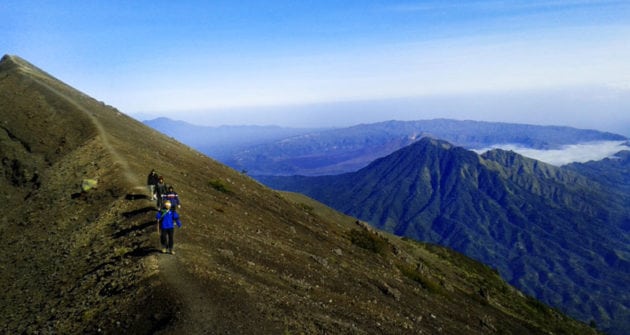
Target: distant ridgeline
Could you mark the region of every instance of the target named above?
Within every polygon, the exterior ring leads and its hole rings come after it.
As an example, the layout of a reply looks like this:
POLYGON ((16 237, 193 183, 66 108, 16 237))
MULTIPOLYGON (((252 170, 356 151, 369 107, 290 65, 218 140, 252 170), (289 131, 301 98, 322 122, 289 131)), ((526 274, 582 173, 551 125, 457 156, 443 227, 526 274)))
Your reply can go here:
POLYGON ((251 175, 329 175, 355 171, 366 166, 374 160, 388 155, 426 136, 445 140, 453 144, 469 149, 481 149, 500 144, 511 144, 534 149, 557 149, 569 144, 597 141, 624 141, 628 139, 620 135, 597 131, 555 126, 543 126, 475 121, 462 121, 443 119, 416 121, 392 121, 332 129, 301 129, 276 127, 240 126, 206 127, 192 125, 184 122, 162 118, 144 122, 148 125, 193 147, 239 171, 245 171, 251 175))
MULTIPOLYGON (((4 56, 0 62, 0 181, 3 208, 0 227, 3 245, 0 267, 0 333, 5 334, 346 334, 517 334, 597 334, 593 326, 574 320, 509 286, 491 268, 447 248, 400 238, 369 226, 302 195, 273 191, 243 173, 236 171, 76 90, 16 56, 4 56), (155 167, 186 201, 181 213, 184 229, 176 233, 177 255, 161 254, 155 224, 155 202, 150 200, 146 185, 148 172, 155 167)), ((523 181, 507 182, 511 172, 494 162, 479 163, 478 158, 462 150, 462 159, 447 159, 416 174, 429 182, 418 187, 454 190, 434 193, 447 210, 451 199, 487 210, 497 198, 517 217, 526 204, 516 197, 523 181), (435 178, 449 170, 460 176, 478 175, 477 180, 487 199, 482 201, 468 201, 465 192, 455 192, 449 178, 435 178)), ((615 227, 603 228, 599 235, 567 243, 605 243, 603 260, 616 276, 625 263, 624 248, 605 236, 617 232, 615 227)), ((581 200, 565 196, 562 188, 545 182, 532 187, 545 194, 553 193, 553 205, 563 202, 578 205, 581 215, 604 214, 598 204, 584 205, 581 200)), ((492 230, 494 235, 516 238, 526 248, 545 248, 526 230, 496 231, 480 224, 470 228, 492 230)), ((618 294, 616 283, 590 266, 562 269, 579 273, 583 270, 611 285, 610 293, 618 294)), ((588 255, 564 253, 565 263, 544 263, 550 266, 579 265, 588 255)), ((346 196, 353 191, 367 199, 358 183, 369 181, 358 175, 354 185, 338 185, 346 196)), ((566 230, 560 214, 558 206, 547 210, 552 216, 544 229, 553 230, 549 223, 558 220, 560 233, 566 230)), ((449 145, 440 144, 430 151, 446 158, 449 145)), ((578 187, 582 180, 566 174, 572 186, 578 187)), ((409 190, 413 184, 404 179, 399 182, 409 190)), ((400 168, 410 168, 401 155, 400 168)), ((499 217, 496 223, 498 229, 506 222, 499 217)), ((553 174, 555 169, 543 169, 540 173, 553 174)), ((559 282, 548 275, 549 286, 559 282)), ((401 208, 417 208, 400 201, 401 208)), ((524 220, 512 220, 521 229, 524 220)), ((377 167, 373 179, 384 172, 377 167)), ((592 292, 599 294, 598 286, 591 286, 592 292)), ((622 291, 611 300, 624 298, 622 291)))

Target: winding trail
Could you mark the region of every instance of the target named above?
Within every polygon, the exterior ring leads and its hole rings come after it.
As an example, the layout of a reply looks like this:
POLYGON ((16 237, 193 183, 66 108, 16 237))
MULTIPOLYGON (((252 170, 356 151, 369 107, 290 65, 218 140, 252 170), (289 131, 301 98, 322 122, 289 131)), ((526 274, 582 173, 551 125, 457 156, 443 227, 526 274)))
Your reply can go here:
MULTIPOLYGON (((192 276, 185 268, 184 264, 177 258, 184 256, 178 253, 177 255, 160 254, 155 256, 158 260, 159 276, 173 292, 178 306, 175 322, 171 324, 165 329, 156 333, 161 335, 176 334, 210 334, 209 329, 216 318, 216 311, 212 308, 212 304, 208 303, 212 297, 208 296, 208 290, 200 286, 197 279, 192 276)), ((32 78, 43 87, 61 98, 87 116, 96 130, 103 146, 112 157, 114 164, 118 164, 126 181, 135 188, 144 189, 141 179, 133 173, 126 160, 120 155, 112 144, 104 127, 92 111, 77 102, 73 98, 52 86, 36 73, 27 68, 21 68, 33 74, 32 78)), ((180 249, 184 255, 184 250, 180 249)))
MULTIPOLYGON (((102 124, 90 110, 77 102, 67 95, 54 87, 48 84, 44 79, 40 79, 41 75, 30 69, 22 67, 21 70, 32 74, 31 78, 48 90, 62 98, 68 103, 82 112, 88 117, 97 131, 98 135, 101 139, 102 144, 112 157, 115 164, 119 164, 127 181, 136 188, 143 188, 143 184, 137 175, 133 174, 126 160, 121 157, 121 156, 110 142, 109 137, 102 124)), ((91 99, 90 97, 86 96, 86 98, 91 99)), ((79 92, 78 93, 83 95, 83 93, 79 92)))
MULTIPOLYGON (((217 323, 217 311, 212 303, 211 290, 201 286, 199 280, 186 270, 185 264, 178 258, 186 256, 186 250, 180 247, 183 245, 179 244, 180 248, 177 255, 161 254, 153 256, 157 258, 159 276, 167 285, 175 299, 177 305, 175 319, 164 329, 155 334, 167 335, 172 334, 213 334, 212 329, 217 323)), ((21 68, 21 70, 29 72, 34 80, 43 87, 58 96, 87 116, 96 130, 102 144, 112 157, 114 164, 118 164, 126 181, 135 189, 145 189, 141 178, 133 172, 125 159, 120 155, 112 144, 104 127, 95 115, 88 109, 68 95, 46 82, 46 78, 28 68, 21 68)))

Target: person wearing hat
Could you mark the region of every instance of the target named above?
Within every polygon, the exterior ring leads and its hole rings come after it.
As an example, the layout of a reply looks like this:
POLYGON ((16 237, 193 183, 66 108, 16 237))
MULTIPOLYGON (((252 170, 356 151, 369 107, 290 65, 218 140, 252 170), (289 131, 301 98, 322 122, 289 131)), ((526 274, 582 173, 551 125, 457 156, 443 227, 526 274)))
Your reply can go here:
POLYGON ((170 201, 171 203, 171 208, 173 211, 177 211, 177 209, 181 207, 181 203, 178 196, 177 192, 175 192, 173 186, 168 186, 168 191, 163 197, 165 201, 170 201))
POLYGON ((179 214, 171 209, 171 202, 167 200, 164 203, 164 209, 157 212, 156 216, 158 227, 158 231, 160 235, 160 241, 162 248, 162 253, 174 254, 173 247, 174 243, 173 239, 174 235, 174 228, 176 223, 179 229, 182 225, 180 219, 179 214))

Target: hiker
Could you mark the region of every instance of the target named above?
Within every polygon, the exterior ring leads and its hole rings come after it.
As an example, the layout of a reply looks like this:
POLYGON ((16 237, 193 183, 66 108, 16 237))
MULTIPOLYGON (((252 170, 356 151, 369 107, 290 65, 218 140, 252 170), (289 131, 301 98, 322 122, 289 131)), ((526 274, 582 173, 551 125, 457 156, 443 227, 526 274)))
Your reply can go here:
POLYGON ((162 176, 158 176, 158 182, 156 186, 157 206, 158 210, 162 209, 163 203, 163 197, 167 192, 167 187, 162 176))
POLYGON ((175 222, 180 229, 182 225, 178 213, 172 210, 171 209, 171 202, 167 200, 164 203, 164 209, 158 211, 156 215, 158 230, 160 237, 160 241, 162 248, 162 253, 174 254, 173 247, 174 228, 175 222))
POLYGON ((163 197, 165 201, 170 201, 171 205, 171 209, 176 212, 178 208, 181 208, 181 203, 178 196, 177 192, 175 192, 173 186, 168 186, 168 191, 163 197))
POLYGON ((158 184, 159 178, 159 177, 154 169, 152 169, 147 179, 147 183, 151 197, 151 200, 155 200, 157 199, 156 194, 156 185, 158 184))

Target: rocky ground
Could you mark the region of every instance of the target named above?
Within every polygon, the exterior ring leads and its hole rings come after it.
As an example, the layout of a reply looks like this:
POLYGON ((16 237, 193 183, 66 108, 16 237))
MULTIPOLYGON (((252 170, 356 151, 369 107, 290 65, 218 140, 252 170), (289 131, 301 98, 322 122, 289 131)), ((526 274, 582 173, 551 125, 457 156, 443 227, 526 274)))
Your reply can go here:
POLYGON ((58 81, 17 57, 5 57, 0 64, 0 183, 4 204, 0 230, 4 246, 1 260, 0 331, 7 334, 345 334, 589 334, 595 331, 525 296, 503 282, 493 270, 446 249, 396 238, 379 232, 299 195, 276 192, 237 172, 222 165, 58 81), (180 195, 183 229, 175 231, 175 255, 162 254, 158 248, 154 203, 147 198, 146 175, 154 167, 180 195), (81 193, 81 184, 86 178, 98 181, 96 187, 81 193))

